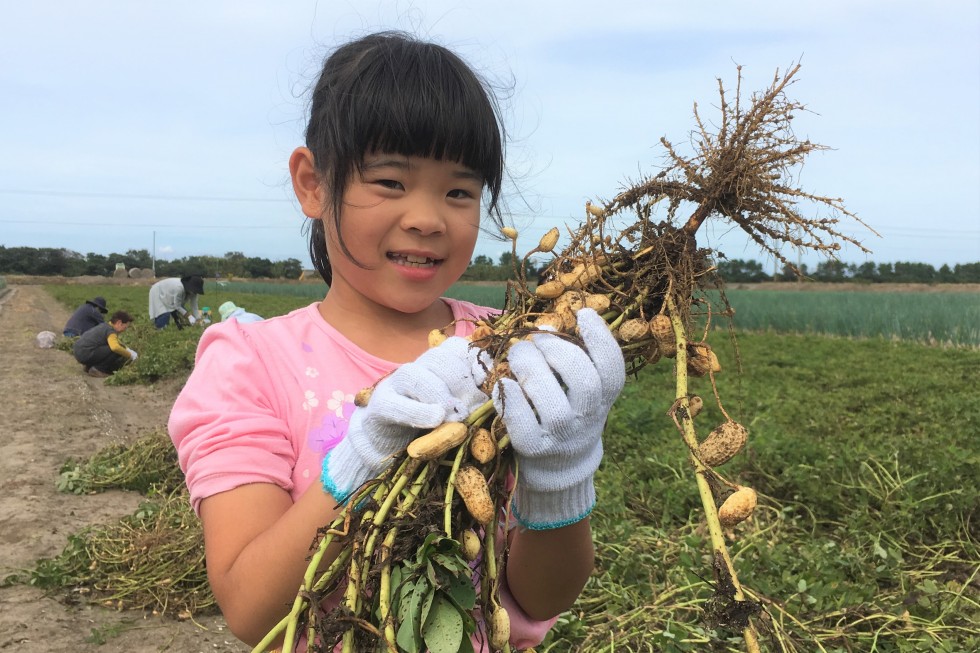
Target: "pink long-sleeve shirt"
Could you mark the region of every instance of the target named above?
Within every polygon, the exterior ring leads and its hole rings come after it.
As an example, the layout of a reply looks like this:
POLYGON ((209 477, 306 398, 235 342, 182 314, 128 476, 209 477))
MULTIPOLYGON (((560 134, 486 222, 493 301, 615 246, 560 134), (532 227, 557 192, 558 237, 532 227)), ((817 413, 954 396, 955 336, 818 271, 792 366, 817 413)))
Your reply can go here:
MULTIPOLYGON (((175 444, 195 512, 204 498, 250 483, 272 483, 288 491, 295 502, 313 482, 319 482, 323 456, 345 437, 354 406, 353 395, 395 369, 399 365, 374 356, 361 349, 323 320, 315 303, 282 316, 248 324, 230 321, 208 326, 199 343, 194 370, 174 404, 169 421, 169 432, 175 444)), ((519 649, 538 645, 556 620, 533 621, 520 608, 503 585, 500 598, 511 617, 511 644, 519 649)), ((456 335, 467 336, 474 328, 473 321, 488 315, 493 310, 445 297, 456 321, 456 335)), ((484 643, 474 639, 475 651, 487 650, 484 643)))

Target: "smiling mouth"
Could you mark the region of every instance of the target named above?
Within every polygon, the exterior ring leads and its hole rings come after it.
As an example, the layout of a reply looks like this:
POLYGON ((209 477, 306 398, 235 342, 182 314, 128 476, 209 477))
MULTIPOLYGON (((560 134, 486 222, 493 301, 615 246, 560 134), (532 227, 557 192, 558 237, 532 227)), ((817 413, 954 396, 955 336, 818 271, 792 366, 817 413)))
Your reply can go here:
POLYGON ((397 264, 409 267, 424 268, 433 267, 442 260, 412 255, 405 255, 393 253, 388 253, 388 258, 397 264))

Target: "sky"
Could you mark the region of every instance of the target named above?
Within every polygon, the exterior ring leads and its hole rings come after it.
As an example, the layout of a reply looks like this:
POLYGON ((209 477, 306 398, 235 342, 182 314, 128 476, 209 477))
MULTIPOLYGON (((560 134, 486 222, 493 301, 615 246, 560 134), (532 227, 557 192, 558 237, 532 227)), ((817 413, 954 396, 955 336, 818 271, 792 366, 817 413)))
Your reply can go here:
MULTIPOLYGON (((0 245, 66 248, 87 255, 146 249, 162 260, 239 251, 250 257, 309 262, 301 212, 290 187, 286 160, 302 141, 308 93, 325 55, 344 41, 381 29, 401 29, 450 47, 502 89, 509 173, 506 205, 519 235, 518 252, 527 252, 550 227, 574 228, 583 220, 585 202, 609 200, 630 183, 661 170, 663 136, 686 152, 696 103, 703 118, 718 116, 718 79, 733 90, 741 65, 743 92, 761 91, 796 62, 802 65, 787 95, 809 108, 794 121, 795 134, 831 148, 812 155, 794 175, 802 189, 837 198, 879 235, 846 218, 841 229, 873 250, 869 256, 847 245, 838 256, 848 263, 914 261, 940 266, 980 261, 980 4, 974 0, 824 0, 818 3, 779 0, 623 1, 543 0, 311 1, 198 0, 5 2, 0 29, 0 245)), ((699 233, 699 243, 735 258, 774 263, 728 225, 719 222, 699 233)), ((475 251, 496 260, 510 245, 482 235, 475 251)), ((787 256, 814 267, 823 258, 787 250, 787 256)))

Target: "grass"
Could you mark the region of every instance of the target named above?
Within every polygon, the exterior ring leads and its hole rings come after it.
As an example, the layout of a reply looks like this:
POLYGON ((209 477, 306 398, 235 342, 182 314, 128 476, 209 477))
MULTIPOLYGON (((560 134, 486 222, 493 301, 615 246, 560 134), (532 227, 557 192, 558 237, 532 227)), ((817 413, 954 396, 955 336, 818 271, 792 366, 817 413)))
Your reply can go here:
MULTIPOLYGON (((980 649, 980 528, 977 524, 980 490, 980 396, 977 391, 980 349, 939 347, 882 337, 856 338, 758 332, 739 334, 737 349, 718 331, 711 338, 725 368, 716 381, 726 411, 750 429, 748 448, 719 471, 761 493, 756 515, 732 532, 731 550, 739 576, 752 598, 765 607, 760 621, 765 651, 794 652, 966 653, 980 649)), ((675 395, 669 360, 644 369, 631 381, 611 412, 605 438, 606 455, 596 478, 599 503, 593 516, 598 566, 574 609, 563 615, 538 652, 742 651, 740 633, 726 632, 703 618, 712 601, 713 577, 697 493, 686 450, 666 412, 675 395)), ((724 420, 706 379, 691 380, 708 405, 697 420, 701 436, 724 420)), ((228 295, 228 299, 261 313, 267 308, 256 295, 228 295)), ((905 295, 910 304, 923 295, 905 295)))
MULTIPOLYGON (((762 626, 768 651, 879 651, 883 652, 972 651, 980 647, 975 625, 980 619, 980 533, 978 529, 980 398, 974 391, 980 353, 877 341, 753 334, 738 338, 745 375, 735 375, 731 345, 718 341, 715 346, 727 368, 717 379, 726 410, 750 429, 748 449, 721 470, 728 478, 759 490, 762 503, 751 522, 739 526, 731 547, 741 582, 767 607, 762 626)), ((674 395, 670 367, 662 363, 642 371, 614 407, 606 433, 604 462, 596 480, 599 502, 594 518, 599 565, 576 609, 564 616, 542 651, 741 651, 739 634, 722 632, 701 621, 715 582, 705 554, 709 549, 686 450, 666 413, 674 395)), ((718 408, 711 405, 697 418, 702 435, 724 420, 718 408)), ((710 405, 710 389, 703 379, 698 390, 710 405)))

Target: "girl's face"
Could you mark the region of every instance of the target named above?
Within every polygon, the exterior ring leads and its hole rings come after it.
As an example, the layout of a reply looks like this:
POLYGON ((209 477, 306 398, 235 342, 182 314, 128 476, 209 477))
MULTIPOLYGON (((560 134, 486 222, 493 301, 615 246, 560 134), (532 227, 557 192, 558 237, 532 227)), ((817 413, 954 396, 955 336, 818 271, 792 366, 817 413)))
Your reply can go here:
POLYGON ((459 278, 469 265, 479 231, 482 177, 458 162, 380 153, 367 155, 361 172, 356 171, 345 193, 341 219, 343 241, 353 256, 354 262, 344 252, 339 243, 333 219, 325 218, 327 249, 333 276, 330 293, 339 293, 348 301, 365 302, 405 313, 416 313, 428 308, 459 278))

